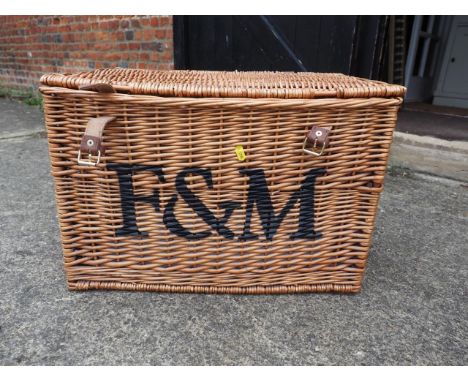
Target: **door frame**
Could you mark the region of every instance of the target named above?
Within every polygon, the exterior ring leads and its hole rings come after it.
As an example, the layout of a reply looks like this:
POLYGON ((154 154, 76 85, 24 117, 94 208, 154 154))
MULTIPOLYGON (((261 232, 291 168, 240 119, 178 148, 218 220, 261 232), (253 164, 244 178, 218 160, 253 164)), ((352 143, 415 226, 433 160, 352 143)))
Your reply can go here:
POLYGON ((468 16, 455 16, 452 17, 450 30, 447 42, 445 45, 445 49, 435 92, 434 93, 434 104, 438 105, 468 108, 468 88, 465 94, 448 92, 444 91, 444 84, 450 62, 453 47, 455 43, 457 28, 461 26, 468 27, 468 16))
POLYGON ((415 102, 431 101, 437 84, 444 53, 445 47, 447 43, 451 26, 452 16, 429 16, 429 23, 426 30, 422 30, 424 16, 414 16, 413 24, 408 49, 405 71, 405 85, 408 90, 404 101, 415 102), (416 55, 422 46, 421 57, 415 75, 416 55), (436 47, 435 54, 429 55, 431 41, 437 43, 436 47), (438 27, 434 29, 435 18, 438 17, 438 27))

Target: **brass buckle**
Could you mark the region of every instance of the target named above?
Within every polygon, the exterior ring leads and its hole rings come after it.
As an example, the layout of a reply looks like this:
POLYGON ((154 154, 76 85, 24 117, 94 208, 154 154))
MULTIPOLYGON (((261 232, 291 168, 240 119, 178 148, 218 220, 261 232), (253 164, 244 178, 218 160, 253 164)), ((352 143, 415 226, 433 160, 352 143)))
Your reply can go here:
MULTIPOLYGON (((310 154, 316 156, 321 156, 323 153, 325 149, 325 144, 323 144, 320 150, 321 151, 316 151, 310 150, 306 148, 308 142, 308 138, 306 137, 303 143, 303 147, 302 148, 305 153, 310 154)), ((317 139, 314 140, 313 149, 317 148, 317 139)))
POLYGON ((81 150, 79 150, 77 160, 79 165, 94 166, 95 166, 98 164, 99 164, 101 156, 101 152, 99 149, 97 158, 95 162, 92 161, 92 154, 88 153, 88 160, 83 160, 81 157, 81 150))

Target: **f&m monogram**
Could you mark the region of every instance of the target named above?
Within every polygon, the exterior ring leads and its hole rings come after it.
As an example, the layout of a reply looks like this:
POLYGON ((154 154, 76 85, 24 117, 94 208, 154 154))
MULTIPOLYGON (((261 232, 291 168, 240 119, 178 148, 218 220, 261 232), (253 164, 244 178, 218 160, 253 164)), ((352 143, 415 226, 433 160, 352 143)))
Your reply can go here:
POLYGON ((209 169, 195 167, 185 168, 178 173, 175 180, 175 192, 169 199, 163 211, 160 200, 159 191, 156 187, 151 195, 135 195, 133 189, 133 176, 141 171, 151 172, 156 176, 159 182, 166 183, 163 168, 159 166, 127 165, 108 163, 106 168, 113 171, 118 175, 123 223, 122 227, 116 230, 116 235, 120 236, 133 235, 148 235, 148 233, 139 229, 137 224, 135 203, 148 203, 157 212, 163 212, 163 222, 165 226, 172 234, 191 240, 198 240, 206 238, 215 232, 227 239, 232 239, 241 241, 261 239, 259 234, 251 231, 251 223, 254 207, 258 211, 265 240, 272 240, 284 219, 296 204, 300 203, 297 230, 290 235, 290 240, 301 239, 307 239, 312 240, 320 238, 321 234, 314 230, 314 195, 316 178, 325 174, 325 169, 313 169, 307 172, 298 190, 292 192, 287 202, 280 211, 275 211, 268 188, 265 174, 262 169, 243 168, 239 170, 240 175, 247 178, 249 187, 245 204, 245 218, 242 232, 234 232, 226 226, 235 209, 242 209, 242 203, 235 201, 224 201, 219 203, 219 208, 224 211, 223 216, 218 218, 200 199, 188 186, 186 178, 190 176, 201 176, 209 189, 213 189, 212 173, 209 169), (206 225, 206 230, 199 232, 192 232, 177 219, 175 209, 177 203, 186 203, 206 225))

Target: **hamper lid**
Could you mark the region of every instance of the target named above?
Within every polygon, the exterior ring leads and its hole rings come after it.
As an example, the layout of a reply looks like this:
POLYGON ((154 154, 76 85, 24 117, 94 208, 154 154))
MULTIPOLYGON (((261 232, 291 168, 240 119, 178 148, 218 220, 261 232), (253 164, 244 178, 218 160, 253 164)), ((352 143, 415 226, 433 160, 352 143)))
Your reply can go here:
POLYGON ((212 97, 245 98, 274 98, 297 99, 328 98, 359 98, 380 97, 387 98, 404 96, 406 88, 402 86, 389 84, 335 73, 287 72, 239 72, 175 70, 159 71, 135 69, 113 68, 111 69, 102 69, 74 74, 50 74, 42 76, 41 81, 43 85, 64 87, 72 89, 78 89, 82 87, 100 83, 110 84, 118 92, 169 97, 212 97))

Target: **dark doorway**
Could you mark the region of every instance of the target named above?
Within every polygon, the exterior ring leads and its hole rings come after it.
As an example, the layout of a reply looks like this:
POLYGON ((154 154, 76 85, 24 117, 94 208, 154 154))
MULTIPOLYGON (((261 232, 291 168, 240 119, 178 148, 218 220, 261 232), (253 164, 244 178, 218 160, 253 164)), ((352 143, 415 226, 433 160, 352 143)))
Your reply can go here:
POLYGON ((383 68, 383 58, 388 16, 174 16, 175 69, 222 70, 241 70, 248 71, 259 70, 337 72, 375 79, 380 79, 383 68))

